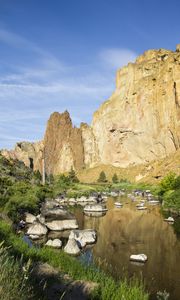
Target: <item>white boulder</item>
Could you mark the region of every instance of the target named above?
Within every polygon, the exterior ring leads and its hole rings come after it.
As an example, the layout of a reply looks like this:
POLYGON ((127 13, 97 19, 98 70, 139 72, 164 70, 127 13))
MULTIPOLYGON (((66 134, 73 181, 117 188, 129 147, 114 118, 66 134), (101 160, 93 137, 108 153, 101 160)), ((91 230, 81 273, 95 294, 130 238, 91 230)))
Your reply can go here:
POLYGON ((74 239, 80 244, 82 248, 86 246, 88 244, 94 244, 96 242, 97 236, 96 231, 91 229, 87 229, 83 230, 72 230, 69 236, 69 239, 74 239))
POLYGON ((70 239, 70 237, 64 249, 65 252, 72 255, 78 255, 80 254, 80 250, 78 246, 77 241, 73 238, 70 239))
POLYGON ((169 217, 166 219, 163 220, 166 221, 170 223, 173 223, 174 222, 174 218, 173 217, 169 217))
POLYGON ((45 245, 48 246, 55 248, 59 248, 57 249, 61 248, 62 244, 62 241, 60 239, 56 239, 52 240, 51 239, 47 241, 45 245))
POLYGON ((45 222, 45 217, 43 215, 39 214, 38 216, 37 214, 37 218, 40 223, 44 224, 45 222))
POLYGON ((32 235, 35 236, 33 235, 39 236, 46 235, 48 230, 47 231, 47 227, 44 225, 40 223, 35 223, 33 224, 29 227, 29 228, 27 232, 28 235, 32 235))
POLYGON ((30 213, 25 213, 25 222, 31 224, 35 222, 37 218, 35 218, 37 217, 32 214, 30 213))
POLYGON ((139 254, 135 255, 131 255, 130 258, 131 261, 142 262, 143 262, 143 263, 147 261, 147 256, 144 254, 139 254))
POLYGON ((76 219, 70 219, 68 220, 55 220, 48 222, 45 223, 45 224, 50 230, 55 231, 60 231, 70 229, 77 229, 78 227, 78 225, 76 219))
POLYGON ((85 213, 86 211, 93 212, 91 211, 96 212, 102 212, 107 211, 107 209, 105 205, 97 204, 89 204, 85 206, 84 209, 85 213))

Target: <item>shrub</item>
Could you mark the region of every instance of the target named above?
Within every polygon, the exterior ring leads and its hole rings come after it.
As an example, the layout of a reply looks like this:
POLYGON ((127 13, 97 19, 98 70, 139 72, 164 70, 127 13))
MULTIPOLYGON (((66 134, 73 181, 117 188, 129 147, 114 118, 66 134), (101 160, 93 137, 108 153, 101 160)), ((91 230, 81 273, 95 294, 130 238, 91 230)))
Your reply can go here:
POLYGON ((176 174, 171 172, 166 176, 164 177, 160 183, 160 189, 159 194, 162 195, 167 191, 172 190, 174 189, 176 178, 176 174))
POLYGON ((68 175, 68 177, 71 183, 78 183, 79 181, 79 179, 77 177, 75 172, 73 168, 71 166, 71 169, 68 175))
POLYGON ((174 185, 174 189, 180 189, 180 176, 177 176, 175 179, 174 185))
POLYGON ((114 183, 118 183, 118 177, 116 173, 115 173, 112 178, 112 182, 114 183))
POLYGON ((97 181, 100 182, 107 182, 107 180, 106 175, 104 171, 101 171, 101 172, 97 181))

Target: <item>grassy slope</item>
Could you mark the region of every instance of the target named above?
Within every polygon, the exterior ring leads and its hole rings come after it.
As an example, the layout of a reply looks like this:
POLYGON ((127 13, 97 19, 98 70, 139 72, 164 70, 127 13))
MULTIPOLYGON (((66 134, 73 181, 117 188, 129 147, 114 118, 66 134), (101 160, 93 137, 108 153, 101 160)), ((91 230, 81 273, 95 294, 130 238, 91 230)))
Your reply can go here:
POLYGON ((116 173, 120 179, 127 179, 132 182, 145 182, 154 184, 158 184, 159 181, 171 171, 180 176, 180 149, 176 153, 172 154, 166 158, 143 165, 134 166, 126 168, 118 168, 113 166, 107 165, 102 165, 87 169, 80 170, 77 175, 81 182, 86 182, 91 183, 96 182, 98 178, 101 171, 105 171, 108 180, 111 180, 114 173, 116 173))

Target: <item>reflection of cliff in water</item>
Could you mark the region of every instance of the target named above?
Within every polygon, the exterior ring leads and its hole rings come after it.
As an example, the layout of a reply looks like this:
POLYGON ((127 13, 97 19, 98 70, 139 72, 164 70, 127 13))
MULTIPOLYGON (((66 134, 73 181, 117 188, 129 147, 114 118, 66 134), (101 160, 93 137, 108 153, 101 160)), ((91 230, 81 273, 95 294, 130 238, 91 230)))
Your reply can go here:
POLYGON ((98 242, 93 249, 94 258, 100 258, 102 261, 106 261, 103 267, 118 279, 125 270, 129 276, 142 273, 143 277, 151 291, 163 290, 165 289, 170 292, 172 297, 169 299, 178 299, 178 295, 180 295, 180 284, 179 280, 180 276, 180 262, 179 258, 180 248, 180 243, 177 239, 171 226, 163 221, 158 208, 153 208, 151 213, 146 213, 133 210, 129 208, 125 208, 121 209, 113 209, 109 210, 105 217, 99 218, 89 218, 85 217, 85 228, 96 228, 98 232, 98 242), (130 254, 145 253, 148 257, 148 262, 142 266, 133 265, 129 260, 130 254))

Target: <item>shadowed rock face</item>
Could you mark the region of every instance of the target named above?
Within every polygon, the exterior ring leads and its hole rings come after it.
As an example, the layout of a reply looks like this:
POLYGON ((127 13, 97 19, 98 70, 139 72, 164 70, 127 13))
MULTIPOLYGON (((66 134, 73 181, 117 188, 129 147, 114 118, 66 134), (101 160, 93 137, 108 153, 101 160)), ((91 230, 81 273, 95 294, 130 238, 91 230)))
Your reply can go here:
MULTIPOLYGON (((56 112, 51 115, 47 125, 44 141, 44 148, 46 167, 46 172, 56 174, 69 171, 71 167, 77 170, 86 167, 92 167, 99 164, 110 165, 118 167, 124 167, 141 164, 166 157, 180 148, 180 48, 178 44, 176 52, 162 49, 146 51, 144 54, 138 57, 135 63, 131 63, 117 71, 116 82, 116 90, 108 101, 104 102, 99 109, 95 112, 91 126, 82 123, 80 128, 73 127, 71 119, 67 111, 61 114, 56 112)), ((19 159, 29 164, 29 159, 32 155, 31 146, 23 147, 18 155, 19 159)), ((33 162, 31 159, 31 165, 33 164, 35 169, 40 169, 40 163, 41 159, 35 142, 32 147, 37 148, 33 153, 33 162)), ((15 152, 20 150, 16 147, 15 152)))

